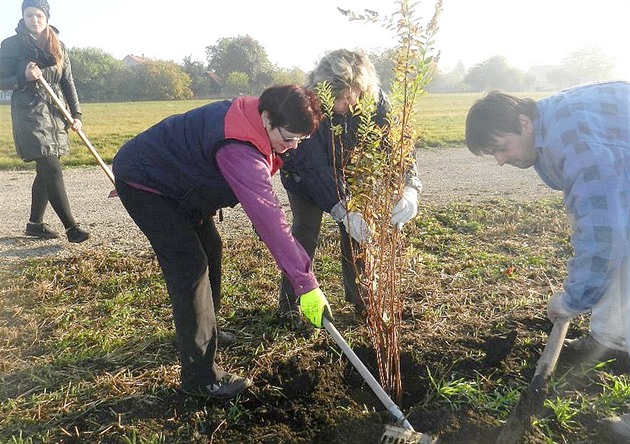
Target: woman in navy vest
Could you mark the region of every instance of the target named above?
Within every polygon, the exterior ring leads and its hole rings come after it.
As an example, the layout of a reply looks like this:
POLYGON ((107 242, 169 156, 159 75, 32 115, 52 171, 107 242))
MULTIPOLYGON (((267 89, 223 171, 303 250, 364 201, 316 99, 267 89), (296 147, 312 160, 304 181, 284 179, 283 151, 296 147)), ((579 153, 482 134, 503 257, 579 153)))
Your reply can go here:
POLYGON ((289 278, 300 299, 304 314, 316 327, 321 327, 324 313, 330 314, 329 306, 312 272, 310 258, 292 235, 283 210, 272 186, 271 177, 283 163, 278 155, 294 148, 317 129, 322 117, 319 100, 311 90, 295 85, 270 87, 259 97, 240 97, 231 101, 215 102, 179 115, 170 116, 124 144, 114 158, 113 167, 118 195, 130 215, 150 241, 161 267, 172 304, 181 364, 181 390, 187 394, 215 399, 230 399, 252 384, 250 379, 221 370, 215 362, 218 338, 215 314, 220 302, 220 266, 222 245, 212 217, 221 208, 241 204, 259 236, 269 248, 278 266, 289 278))

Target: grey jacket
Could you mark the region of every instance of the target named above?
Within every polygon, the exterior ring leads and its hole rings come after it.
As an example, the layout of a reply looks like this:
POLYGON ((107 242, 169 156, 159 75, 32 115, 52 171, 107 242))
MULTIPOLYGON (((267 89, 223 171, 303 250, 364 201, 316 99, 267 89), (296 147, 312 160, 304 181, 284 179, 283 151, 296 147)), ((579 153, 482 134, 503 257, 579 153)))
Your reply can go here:
POLYGON ((21 19, 16 29, 16 35, 5 39, 0 46, 0 90, 13 90, 11 105, 14 142, 18 156, 26 162, 49 156, 60 156, 68 152, 68 125, 63 116, 38 82, 27 82, 24 75, 27 64, 34 60, 40 68, 44 77, 60 99, 66 101, 73 117, 81 118, 80 106, 72 74, 68 53, 62 42, 63 59, 62 69, 56 67, 53 57, 38 47, 21 19))

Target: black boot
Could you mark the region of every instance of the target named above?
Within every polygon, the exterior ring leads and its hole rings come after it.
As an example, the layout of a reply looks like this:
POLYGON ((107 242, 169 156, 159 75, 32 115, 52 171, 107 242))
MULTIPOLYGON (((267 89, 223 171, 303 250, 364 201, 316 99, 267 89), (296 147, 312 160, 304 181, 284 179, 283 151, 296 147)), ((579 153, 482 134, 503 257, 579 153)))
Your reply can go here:
POLYGON ((66 235, 69 242, 76 243, 80 243, 86 241, 91 236, 88 232, 82 229, 78 225, 74 225, 66 230, 66 235))
POLYGON ((45 223, 38 223, 28 222, 26 227, 25 234, 31 236, 37 237, 43 239, 55 239, 59 237, 58 233, 54 231, 45 223))

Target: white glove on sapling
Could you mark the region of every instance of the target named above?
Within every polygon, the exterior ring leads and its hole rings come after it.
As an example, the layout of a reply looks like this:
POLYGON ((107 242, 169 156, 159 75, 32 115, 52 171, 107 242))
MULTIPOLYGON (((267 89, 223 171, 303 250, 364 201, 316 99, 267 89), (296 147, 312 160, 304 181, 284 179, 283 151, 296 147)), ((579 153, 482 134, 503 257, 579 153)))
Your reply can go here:
POLYGON ((363 243, 366 242, 369 236, 369 229, 361 213, 355 212, 348 212, 344 218, 343 216, 342 222, 346 230, 351 237, 359 243, 363 243))
POLYGON ((347 212, 344 203, 340 201, 332 209, 330 213, 334 220, 343 224, 347 233, 356 241, 360 243, 364 243, 368 240, 370 232, 368 227, 361 213, 357 212, 347 212))
POLYGON ((415 188, 408 185, 404 187, 403 194, 399 201, 396 204, 392 211, 391 224, 395 226, 399 230, 401 230, 403 225, 412 219, 417 215, 418 206, 417 202, 418 192, 416 188, 415 188))

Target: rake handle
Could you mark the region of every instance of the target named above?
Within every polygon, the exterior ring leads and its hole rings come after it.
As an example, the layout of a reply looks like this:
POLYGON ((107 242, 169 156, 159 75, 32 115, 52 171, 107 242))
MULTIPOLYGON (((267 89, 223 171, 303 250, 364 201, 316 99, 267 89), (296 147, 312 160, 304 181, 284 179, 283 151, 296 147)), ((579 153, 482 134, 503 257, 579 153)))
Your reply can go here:
POLYGON ((415 431, 411 425, 400 410, 378 382, 350 347, 332 323, 324 316, 323 323, 324 327, 332 337, 333 339, 370 387, 389 412, 402 427, 411 431, 415 431))
MULTIPOLYGON (((73 123, 74 119, 66 107, 64 103, 60 100, 46 80, 42 76, 38 80, 46 91, 69 124, 73 123)), ((112 171, 105 163, 82 130, 78 130, 77 133, 89 150, 99 165, 104 171, 111 182, 115 185, 115 179, 112 171)))

